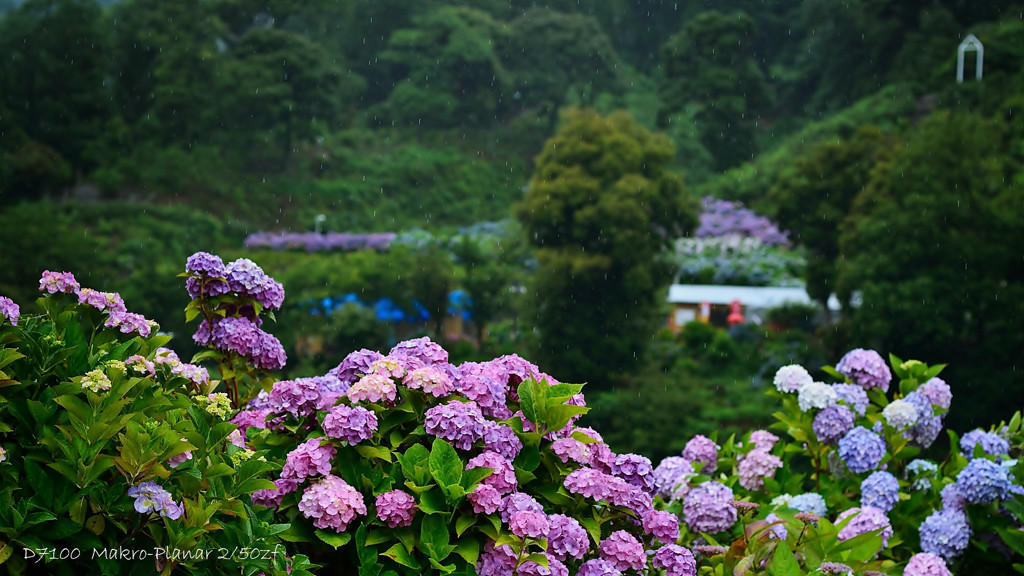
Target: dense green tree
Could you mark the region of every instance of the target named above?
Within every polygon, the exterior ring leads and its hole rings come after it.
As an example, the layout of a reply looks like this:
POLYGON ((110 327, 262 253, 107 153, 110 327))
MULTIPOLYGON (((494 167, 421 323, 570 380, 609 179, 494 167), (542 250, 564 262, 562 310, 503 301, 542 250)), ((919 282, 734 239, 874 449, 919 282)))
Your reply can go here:
POLYGON ((776 208, 775 218, 779 225, 790 233, 790 239, 807 248, 807 264, 805 270, 805 278, 808 295, 822 304, 824 310, 828 310, 827 301, 835 289, 836 267, 841 255, 839 247, 840 225, 851 210, 854 200, 867 184, 874 169, 889 153, 890 146, 885 135, 877 127, 863 127, 848 140, 822 144, 808 155, 795 160, 793 166, 783 173, 769 193, 769 200, 776 208))
POLYGON ((971 391, 972 402, 956 408, 955 421, 964 427, 976 416, 990 421, 1007 415, 1006 393, 1020 399, 1019 360, 1024 341, 1020 328, 1024 320, 1024 275, 1019 247, 1024 245, 1024 191, 1010 182, 1020 168, 1019 160, 1007 154, 1008 134, 1005 123, 974 114, 941 112, 933 115, 916 130, 887 167, 879 170, 855 203, 853 212, 845 224, 840 246, 845 257, 839 265, 838 288, 847 301, 855 290, 861 294, 861 304, 850 312, 855 341, 928 362, 947 361, 951 365, 947 379, 953 386, 954 393, 971 391))
POLYGON ((419 302, 428 311, 431 332, 438 341, 443 335, 444 319, 448 316, 449 296, 454 281, 454 267, 449 253, 434 246, 428 246, 415 253, 414 258, 415 264, 407 271, 411 299, 419 302))
POLYGON ((673 113, 687 111, 699 127, 702 142, 714 158, 716 169, 721 170, 751 159, 757 151, 756 130, 760 116, 770 103, 767 86, 751 47, 757 30, 754 20, 741 11, 727 14, 709 10, 687 22, 683 29, 666 43, 662 51, 664 78, 660 87, 663 106, 659 113, 659 126, 668 126, 673 113))
POLYGON ((617 92, 622 90, 624 66, 609 38, 604 32, 595 18, 586 15, 560 12, 546 8, 530 8, 509 24, 509 40, 507 52, 504 56, 505 65, 514 77, 514 99, 522 106, 546 106, 554 127, 558 109, 565 101, 568 92, 573 92, 582 104, 591 105, 599 92, 617 92))
POLYGON ((671 143, 663 136, 650 133, 623 111, 604 118, 592 110, 570 109, 557 133, 544 144, 526 195, 515 211, 537 253, 539 264, 534 291, 537 327, 541 340, 540 362, 558 368, 553 375, 564 380, 587 380, 599 387, 608 385, 610 377, 628 370, 641 358, 654 330, 661 286, 667 282, 669 270, 658 263, 657 255, 671 240, 696 225, 695 208, 687 201, 681 177, 664 169, 673 154, 671 143))
POLYGON ((380 59, 392 67, 392 77, 400 79, 382 106, 378 121, 390 124, 394 122, 429 127, 447 127, 469 125, 485 126, 493 123, 510 96, 511 79, 501 60, 497 46, 505 42, 506 28, 485 12, 471 8, 446 6, 430 12, 417 19, 415 27, 397 30, 391 35, 387 48, 380 55, 380 59))
POLYGON ((513 279, 513 269, 500 260, 500 255, 488 250, 479 242, 467 236, 461 236, 453 244, 452 251, 458 263, 465 270, 460 282, 472 301, 468 305, 468 310, 476 331, 475 337, 478 343, 483 343, 487 325, 497 317, 506 308, 510 285, 513 279))
POLYGON ((90 144, 98 137, 111 113, 105 82, 108 42, 101 11, 94 1, 83 0, 29 0, 0 20, 0 96, 2 103, 28 137, 57 152, 76 169, 86 169, 95 164, 99 151, 90 149, 90 144))

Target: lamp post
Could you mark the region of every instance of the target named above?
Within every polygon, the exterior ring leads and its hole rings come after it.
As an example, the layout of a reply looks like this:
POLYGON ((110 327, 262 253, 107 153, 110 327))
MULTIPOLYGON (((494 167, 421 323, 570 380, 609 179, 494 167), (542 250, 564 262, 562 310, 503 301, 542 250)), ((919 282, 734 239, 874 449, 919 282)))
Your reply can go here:
POLYGON ((324 214, 320 214, 315 217, 315 230, 316 234, 321 234, 322 232, 321 228, 322 224, 326 219, 326 217, 324 214))

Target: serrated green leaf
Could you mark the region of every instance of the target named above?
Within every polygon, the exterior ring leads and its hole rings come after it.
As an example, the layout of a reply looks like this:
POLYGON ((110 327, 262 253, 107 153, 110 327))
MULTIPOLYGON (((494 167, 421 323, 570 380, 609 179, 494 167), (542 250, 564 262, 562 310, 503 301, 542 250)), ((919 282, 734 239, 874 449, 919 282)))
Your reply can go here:
POLYGON ((358 445, 354 448, 362 457, 369 459, 378 459, 390 463, 392 462, 392 452, 386 448, 366 445, 358 445))
POLYGON ((456 534, 459 538, 467 529, 475 524, 477 520, 477 516, 474 514, 472 515, 460 515, 456 520, 456 534))
POLYGON ((545 429, 544 419, 546 412, 548 393, 548 385, 539 383, 532 378, 522 381, 517 390, 520 400, 520 406, 526 419, 533 424, 538 431, 545 429))
POLYGON ((449 509, 444 493, 437 489, 432 489, 423 492, 419 495, 420 499, 418 507, 425 514, 441 514, 446 513, 449 509))
POLYGON ((582 415, 589 412, 591 408, 580 406, 561 404, 548 407, 545 414, 545 419, 549 430, 562 430, 574 416, 582 415))
POLYGON ((479 558, 480 550, 480 545, 478 540, 474 539, 465 539, 459 541, 456 546, 455 551, 458 554, 466 561, 469 566, 476 566, 479 558))
POLYGON ((453 447, 441 438, 435 438, 432 444, 429 457, 429 468, 431 475, 440 486, 445 487, 460 486, 463 472, 464 464, 453 447))
POLYGON ((461 485, 465 490, 467 492, 471 492, 474 486, 484 479, 493 474, 493 469, 484 467, 477 467, 464 470, 461 485))
POLYGON ((419 543, 423 550, 432 558, 440 562, 446 559, 454 547, 449 546, 450 540, 450 536, 446 518, 439 515, 429 515, 424 517, 421 524, 420 539, 419 543))
POLYGON ((408 552, 401 543, 396 543, 386 551, 382 553, 382 555, 392 559, 399 564, 418 571, 422 570, 422 565, 412 556, 408 552))
POLYGON ((427 448, 420 444, 415 444, 408 448, 404 454, 397 456, 402 468, 405 477, 419 485, 426 485, 429 481, 430 476, 429 467, 429 459, 430 453, 427 448))
POLYGON ((450 564, 446 565, 442 564, 433 558, 431 557, 428 559, 431 565, 435 568, 446 574, 450 574, 454 572, 456 568, 455 564, 450 564))
POLYGON ((339 533, 326 531, 318 528, 315 532, 316 537, 323 542, 337 549, 345 545, 352 539, 352 534, 345 532, 339 533))

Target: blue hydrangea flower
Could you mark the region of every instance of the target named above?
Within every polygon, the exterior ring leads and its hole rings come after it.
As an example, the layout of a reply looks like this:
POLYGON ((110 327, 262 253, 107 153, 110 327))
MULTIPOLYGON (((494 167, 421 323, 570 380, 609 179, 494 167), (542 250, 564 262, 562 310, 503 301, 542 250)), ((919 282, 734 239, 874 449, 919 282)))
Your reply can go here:
POLYGON ((938 469, 937 465, 927 460, 919 459, 915 459, 908 464, 906 468, 907 479, 912 481, 910 488, 911 491, 921 491, 926 490, 931 486, 930 479, 938 469))
POLYGON ((892 510, 898 500, 899 492, 899 483, 894 475, 886 471, 876 471, 867 477, 861 484, 861 506, 870 506, 878 508, 887 513, 892 510))
POLYGON ((839 441, 839 454, 849 470, 855 473, 862 473, 876 469, 886 453, 886 446, 884 440, 876 433, 861 426, 857 426, 839 441))
POLYGON ((963 512, 951 509, 944 509, 933 513, 921 523, 920 531, 921 548, 924 552, 934 554, 949 562, 960 556, 966 550, 972 534, 967 517, 963 512))
POLYGON ((1007 470, 992 461, 981 458, 977 458, 970 461, 966 467, 958 474, 956 482, 957 489, 966 501, 973 504, 987 504, 999 500, 1004 500, 1010 497, 1012 483, 1007 470))
POLYGON ((827 507, 824 498, 820 495, 816 493, 804 493, 791 498, 788 503, 789 507, 802 512, 812 513, 822 517, 827 516, 827 507))
POLYGON ((825 444, 834 444, 851 430, 855 421, 854 413, 847 406, 839 404, 835 404, 824 409, 815 416, 813 423, 813 430, 818 440, 825 444))
POLYGON ((859 416, 864 416, 869 402, 867 395, 863 388, 852 384, 833 384, 832 387, 837 395, 838 401, 848 406, 859 416))
POLYGON ((934 415, 933 405, 929 399, 919 392, 912 392, 903 399, 914 406, 918 412, 918 420, 916 424, 904 432, 904 436, 919 446, 927 448, 935 441, 942 429, 942 417, 934 415))
POLYGON ((976 445, 980 445, 986 454, 993 456, 997 456, 1008 455, 1010 447, 1008 441, 993 433, 984 431, 979 428, 966 433, 960 440, 960 448, 962 453, 969 459, 974 458, 974 450, 976 445))

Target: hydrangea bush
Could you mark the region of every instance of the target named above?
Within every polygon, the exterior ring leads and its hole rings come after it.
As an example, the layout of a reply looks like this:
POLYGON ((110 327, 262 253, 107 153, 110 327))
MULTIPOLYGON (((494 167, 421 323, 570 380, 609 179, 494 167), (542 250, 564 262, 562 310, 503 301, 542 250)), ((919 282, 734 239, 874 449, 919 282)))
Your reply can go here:
MULTIPOLYGON (((182 361, 166 345, 171 337, 159 333, 156 323, 128 311, 120 295, 81 287, 72 274, 46 271, 40 280, 39 314, 24 314, 10 299, 0 298, 3 314, 0 318, 0 561, 10 573, 91 574, 163 573, 220 574, 285 573, 289 560, 276 534, 286 529, 249 501, 252 491, 274 486, 267 478, 281 467, 229 440, 237 426, 229 422, 230 404, 203 367, 182 361)), ((300 558, 291 563, 295 574, 307 574, 308 562, 300 558)))
POLYGON ((680 543, 697 550, 701 574, 900 574, 918 576, 958 573, 977 574, 1013 568, 1024 574, 1024 499, 1020 481, 1024 468, 1016 459, 1024 445, 1020 413, 989 431, 977 429, 961 437, 947 430, 953 450, 948 457, 932 460, 921 454, 936 455, 932 445, 942 432, 944 415, 953 407, 951 388, 938 377, 943 367, 891 357, 888 363, 874 351, 859 349, 847 353, 836 366, 822 369, 835 383, 816 382, 809 371, 797 364, 778 369, 771 394, 783 404, 773 428, 788 440, 762 430, 718 444, 702 436, 693 437, 680 455, 663 460, 655 470, 656 507, 664 506, 682 517, 680 543))

